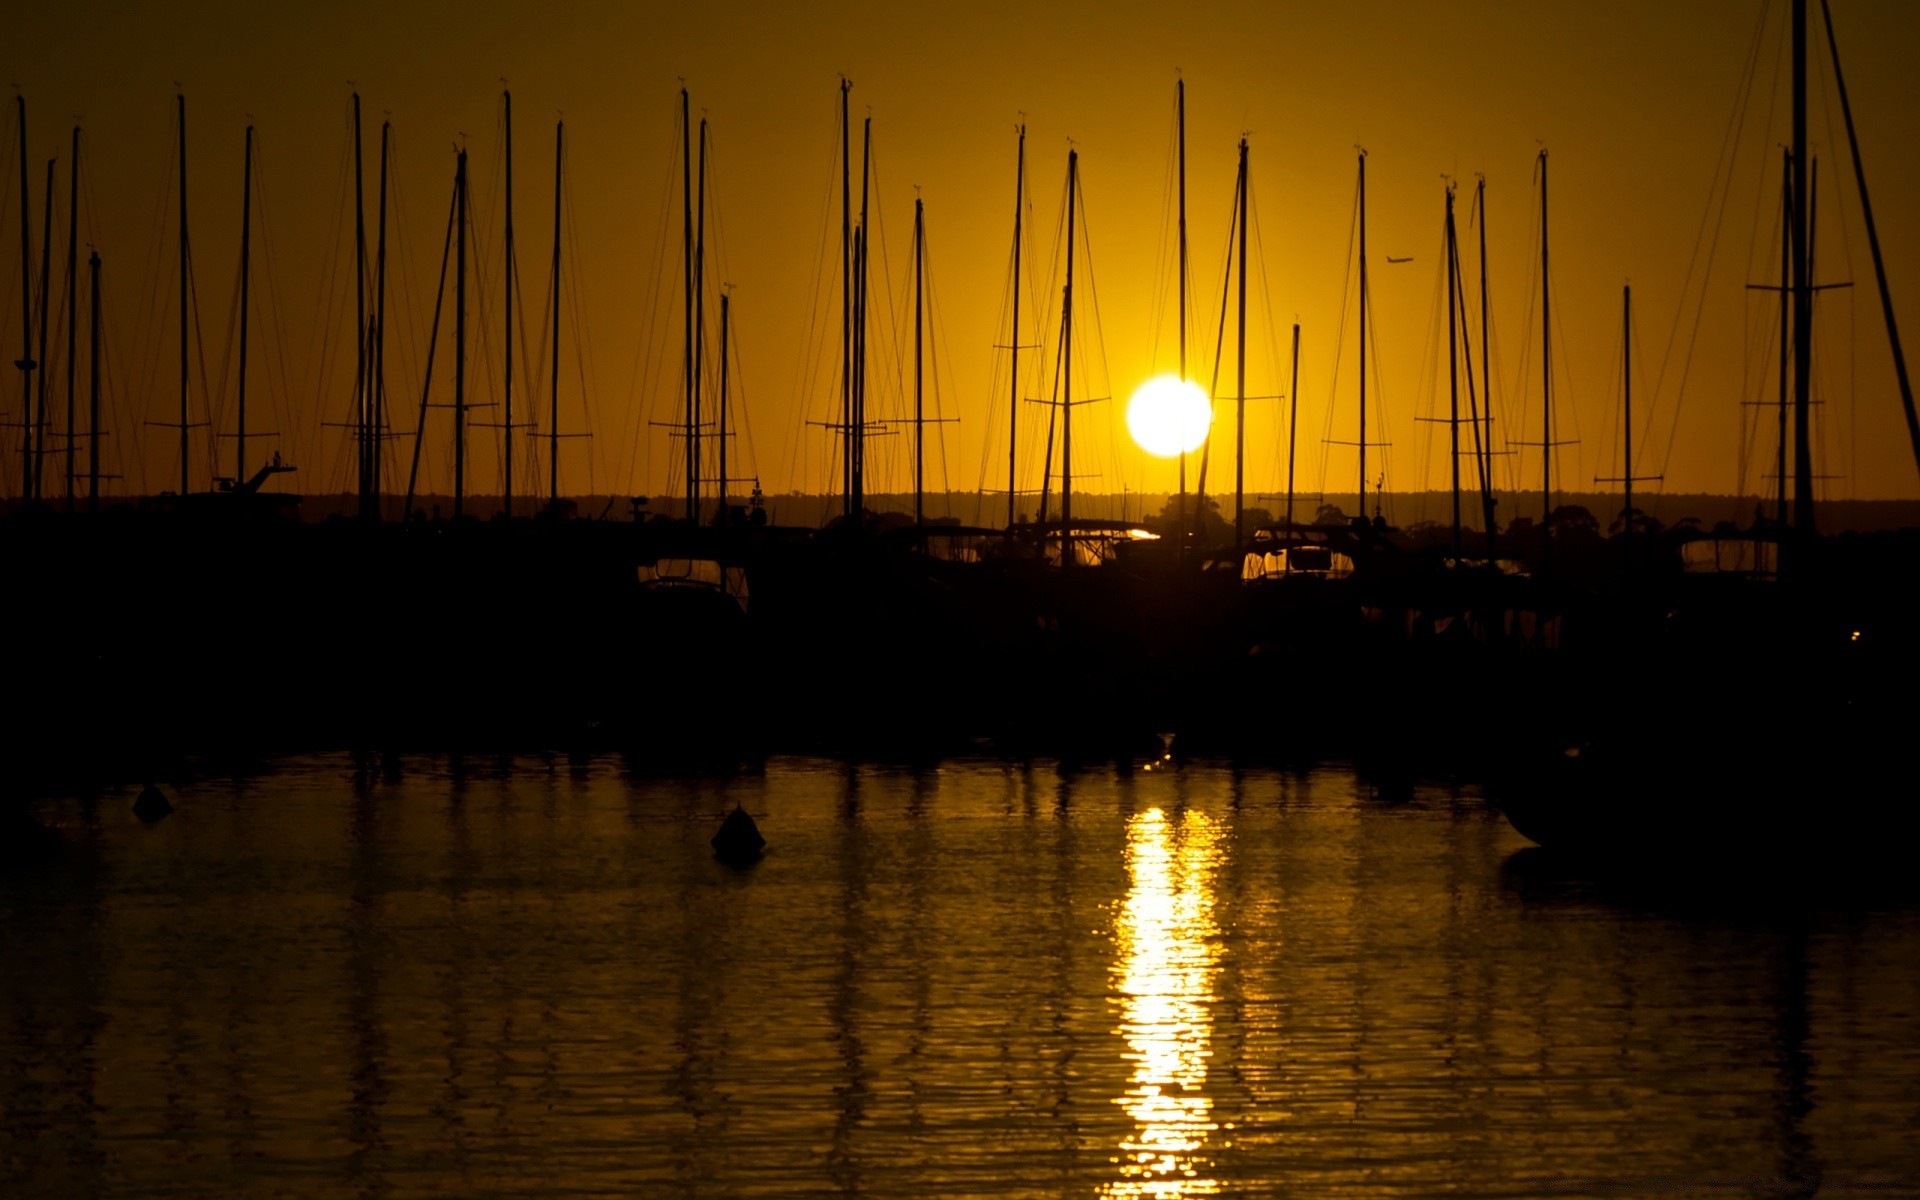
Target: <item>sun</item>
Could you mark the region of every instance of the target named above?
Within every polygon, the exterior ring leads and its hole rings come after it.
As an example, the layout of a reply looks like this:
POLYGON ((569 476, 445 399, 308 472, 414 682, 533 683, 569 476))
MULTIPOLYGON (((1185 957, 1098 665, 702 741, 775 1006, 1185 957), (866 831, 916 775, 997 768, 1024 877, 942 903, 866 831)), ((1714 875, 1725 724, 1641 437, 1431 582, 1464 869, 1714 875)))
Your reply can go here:
POLYGON ((1197 384, 1169 375, 1154 378, 1141 385, 1130 399, 1127 412, 1128 429, 1137 445, 1151 455, 1168 459, 1197 449, 1207 440, 1213 415, 1208 395, 1197 384))

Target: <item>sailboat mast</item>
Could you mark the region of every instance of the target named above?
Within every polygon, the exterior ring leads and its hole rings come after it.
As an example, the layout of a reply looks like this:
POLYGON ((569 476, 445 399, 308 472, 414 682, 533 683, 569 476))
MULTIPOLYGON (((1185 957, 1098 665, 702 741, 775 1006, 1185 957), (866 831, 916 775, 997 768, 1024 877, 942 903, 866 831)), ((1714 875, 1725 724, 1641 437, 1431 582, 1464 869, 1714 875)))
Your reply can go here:
POLYGON ((456 172, 456 245, 455 353, 454 448, 454 483, 453 516, 457 520, 464 515, 466 410, 465 397, 466 349, 466 274, 468 201, 467 186, 467 153, 464 147, 458 152, 456 172))
POLYGON ((552 319, 554 334, 552 349, 550 393, 549 448, 549 505, 557 510, 558 492, 558 390, 560 366, 562 216, 564 143, 564 122, 556 122, 554 233, 552 257, 552 319))
POLYGON ((1061 418, 1062 422, 1062 567, 1070 569, 1074 564, 1074 547, 1071 498, 1073 487, 1071 456, 1071 421, 1072 401, 1071 384, 1073 283, 1077 198, 1077 150, 1070 150, 1067 201, 1067 246, 1062 318, 1063 322, 1061 418))
POLYGON ((1794 201, 1792 211, 1794 378, 1793 408, 1795 461, 1794 525, 1801 534, 1815 533, 1810 436, 1810 405, 1812 341, 1812 287, 1806 139, 1807 111, 1807 0, 1792 0, 1792 168, 1794 201))
POLYGON ((1016 170, 1016 195, 1013 252, 1013 282, 1009 425, 1008 488, 1008 509, 1007 528, 1010 535, 1016 520, 1018 411, 1020 403, 1020 379, 1019 375, 1021 274, 1022 222, 1024 203, 1024 151, 1025 129, 1024 124, 1018 127, 1016 170))
POLYGON ((179 409, 180 495, 184 496, 189 488, 188 356, 189 291, 186 157, 186 134, 184 93, 177 96, 179 203, 178 245, 180 308, 179 337, 179 409))
POLYGON ((510 521, 512 517, 513 499, 512 475, 514 426, 512 412, 513 372, 514 252, 512 146, 512 114, 510 90, 503 89, 504 149, 504 262, 503 266, 504 354, 502 439, 503 516, 510 521))
POLYGON ((370 494, 370 516, 377 520, 381 515, 383 453, 386 433, 384 361, 387 254, 387 230, 390 136, 390 121, 383 120, 381 132, 377 214, 377 243, 375 265, 375 313, 373 330, 372 417, 369 430, 370 494))
POLYGON ((1538 154, 1541 206, 1541 278, 1543 413, 1542 440, 1542 572, 1551 562, 1551 473, 1553 442, 1552 419, 1552 343, 1551 338, 1548 215, 1548 155, 1543 148, 1538 154))
POLYGON ((1778 526, 1785 530, 1788 518, 1788 463, 1791 359, 1792 265, 1793 176, 1792 150, 1783 151, 1782 225, 1780 299, 1780 363, 1778 405, 1778 435, 1776 474, 1778 493, 1776 510, 1778 526))
POLYGON ((1848 95, 1834 38, 1830 8, 1826 0, 1821 0, 1821 9, 1839 98, 1871 253, 1905 418, 1916 463, 1920 466, 1920 417, 1917 413, 1903 349, 1895 317, 1879 239, 1868 192, 1848 95))
POLYGON ((100 387, 100 276, 101 260, 97 251, 91 251, 89 261, 90 283, 90 367, 89 378, 90 394, 88 431, 89 455, 88 512, 97 512, 99 501, 99 448, 101 435, 99 425, 100 387))
POLYGON ((77 189, 80 140, 80 128, 77 124, 72 130, 70 161, 70 192, 66 280, 67 302, 66 402, 65 508, 72 513, 75 503, 75 407, 77 320, 77 189))
POLYGON ((923 345, 922 327, 924 306, 923 280, 924 254, 923 201, 916 196, 914 234, 914 407, 915 437, 914 478, 914 520, 916 525, 924 524, 923 486, 924 478, 923 345))
POLYGON ((368 385, 369 365, 367 334, 365 269, 367 256, 365 230, 361 99, 357 91, 352 94, 354 161, 355 229, 355 283, 357 357, 356 362, 356 416, 358 439, 358 468, 359 515, 364 519, 370 515, 371 446, 372 442, 371 401, 368 385))
MULTIPOLYGON (((1187 360, 1189 265, 1186 201, 1186 137, 1184 82, 1183 78, 1176 80, 1177 111, 1178 277, 1178 358, 1179 378, 1184 385, 1188 377, 1187 360)), ((1184 555, 1186 538, 1187 452, 1183 439, 1179 458, 1178 495, 1175 511, 1176 557, 1184 555)))
POLYGON ((683 221, 683 315, 684 333, 683 370, 686 382, 684 443, 685 471, 685 519, 691 523, 697 519, 698 489, 698 464, 693 436, 697 413, 697 381, 694 375, 694 293, 692 163, 693 153, 689 95, 683 86, 680 94, 682 110, 683 221))
POLYGON ((246 421, 246 400, 250 291, 251 177, 252 172, 254 128, 250 123, 245 130, 243 162, 243 208, 241 238, 238 371, 237 386, 237 410, 236 459, 233 483, 237 489, 246 479, 246 444, 248 435, 246 421))
POLYGON ((1452 539, 1456 564, 1462 556, 1459 420, 1459 339, 1457 325, 1458 309, 1456 303, 1459 288, 1454 186, 1450 183, 1446 187, 1445 207, 1450 408, 1449 421, 1452 539))
POLYGON ((32 498, 36 505, 42 498, 44 477, 47 428, 47 393, 50 371, 45 368, 50 320, 50 274, 53 201, 57 159, 50 158, 47 163, 43 208, 43 242, 41 260, 40 301, 39 360, 42 365, 37 394, 37 407, 32 419, 35 426, 35 451, 32 498))
POLYGON ((1294 519, 1295 479, 1295 457, 1297 446, 1297 409, 1300 326, 1296 321, 1292 327, 1292 344, 1289 395, 1287 490, 1285 522, 1290 527, 1294 519))
POLYGON ((1248 140, 1243 137, 1239 143, 1238 220, 1239 231, 1238 298, 1238 336, 1235 483, 1235 517, 1233 545, 1237 557, 1240 550, 1244 527, 1244 484, 1246 373, 1247 285, 1249 157, 1248 140))
POLYGON ((1367 268, 1366 177, 1365 171, 1366 153, 1363 149, 1359 155, 1358 211, 1359 283, 1359 426, 1358 449, 1359 471, 1359 516, 1363 521, 1367 514, 1365 501, 1367 477, 1366 462, 1367 374, 1368 356, 1367 323, 1369 304, 1369 285, 1367 268))
POLYGON ((716 434, 718 521, 723 526, 730 523, 730 513, 727 502, 728 475, 727 468, 727 429, 726 425, 728 404, 730 308, 730 297, 724 290, 720 297, 719 372, 719 394, 715 418, 716 434))
POLYGON ((21 205, 20 228, 23 341, 21 357, 15 364, 22 372, 21 424, 23 432, 23 455, 22 502, 31 502, 33 467, 35 456, 31 416, 32 374, 36 364, 33 355, 31 255, 30 242, 30 193, 24 96, 16 94, 20 155, 19 170, 21 205))

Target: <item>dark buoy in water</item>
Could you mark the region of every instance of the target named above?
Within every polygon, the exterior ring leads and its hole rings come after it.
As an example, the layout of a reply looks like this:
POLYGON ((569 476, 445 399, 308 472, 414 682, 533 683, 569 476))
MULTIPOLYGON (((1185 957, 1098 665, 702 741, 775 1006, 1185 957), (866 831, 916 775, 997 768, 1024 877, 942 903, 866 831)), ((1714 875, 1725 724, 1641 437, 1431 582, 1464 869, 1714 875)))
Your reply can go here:
POLYGON ((765 842, 752 818, 737 804, 710 840, 716 858, 732 866, 745 866, 757 861, 762 855, 765 842))
POLYGON ((148 783, 141 792, 132 807, 132 811, 141 821, 150 823, 158 821, 174 811, 174 807, 156 785, 148 783))

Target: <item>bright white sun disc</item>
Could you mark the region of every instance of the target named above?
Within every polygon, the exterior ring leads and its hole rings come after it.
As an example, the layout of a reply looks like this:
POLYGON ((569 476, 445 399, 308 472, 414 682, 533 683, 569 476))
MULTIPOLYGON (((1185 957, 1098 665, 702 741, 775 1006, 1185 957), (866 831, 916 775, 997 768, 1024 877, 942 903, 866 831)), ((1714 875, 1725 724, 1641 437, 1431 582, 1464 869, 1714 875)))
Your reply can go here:
POLYGON ((1147 381, 1136 390, 1128 405, 1127 418, 1129 433, 1140 448, 1155 456, 1169 458, 1198 449, 1207 439, 1213 415, 1210 402, 1204 390, 1194 383, 1171 376, 1161 376, 1147 381))

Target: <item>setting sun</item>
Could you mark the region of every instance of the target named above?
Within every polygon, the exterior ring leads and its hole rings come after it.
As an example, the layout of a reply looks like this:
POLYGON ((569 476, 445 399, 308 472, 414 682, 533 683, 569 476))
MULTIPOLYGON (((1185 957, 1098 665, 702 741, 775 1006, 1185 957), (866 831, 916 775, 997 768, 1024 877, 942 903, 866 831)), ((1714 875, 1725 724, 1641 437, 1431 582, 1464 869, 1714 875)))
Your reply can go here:
POLYGON ((1212 420, 1211 406, 1205 391, 1196 384, 1170 376, 1159 376, 1141 385, 1130 400, 1127 412, 1128 429, 1136 444, 1148 453, 1168 459, 1197 449, 1206 441, 1212 420))

